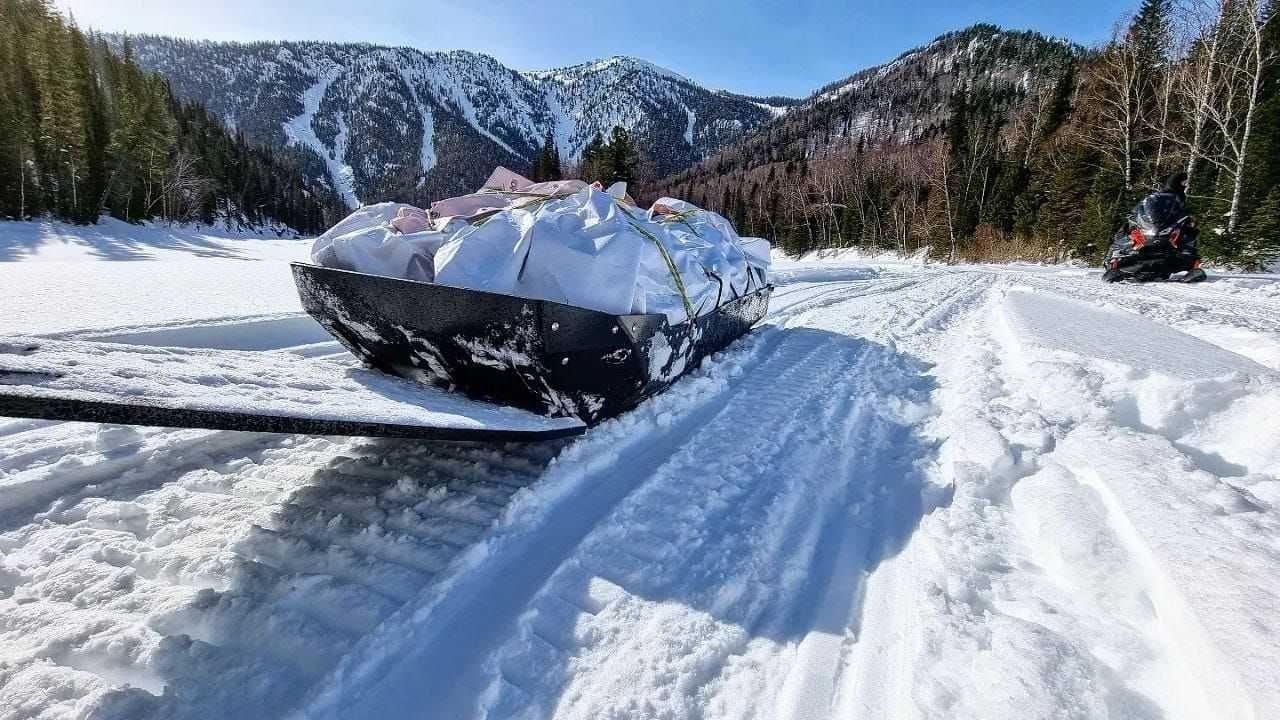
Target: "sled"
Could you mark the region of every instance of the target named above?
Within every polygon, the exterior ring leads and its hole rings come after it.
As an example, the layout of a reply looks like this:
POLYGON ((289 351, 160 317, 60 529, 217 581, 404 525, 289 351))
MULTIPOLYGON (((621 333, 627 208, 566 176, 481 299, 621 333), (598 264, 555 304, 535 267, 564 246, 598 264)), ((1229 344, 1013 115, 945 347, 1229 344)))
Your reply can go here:
POLYGON ((295 263, 292 270, 306 311, 364 363, 384 372, 460 393, 474 399, 523 409, 546 416, 576 418, 589 425, 628 410, 666 387, 709 356, 748 332, 766 313, 772 285, 724 302, 692 321, 672 325, 664 314, 614 315, 559 303, 295 263))
POLYGON ((38 338, 0 338, 0 416, 149 426, 261 432, 486 441, 535 441, 573 436, 661 391, 702 360, 750 330, 766 313, 771 286, 729 301, 692 322, 671 325, 664 314, 614 316, 557 303, 297 264, 292 268, 304 308, 356 357, 307 359, 290 353, 161 347, 38 338))

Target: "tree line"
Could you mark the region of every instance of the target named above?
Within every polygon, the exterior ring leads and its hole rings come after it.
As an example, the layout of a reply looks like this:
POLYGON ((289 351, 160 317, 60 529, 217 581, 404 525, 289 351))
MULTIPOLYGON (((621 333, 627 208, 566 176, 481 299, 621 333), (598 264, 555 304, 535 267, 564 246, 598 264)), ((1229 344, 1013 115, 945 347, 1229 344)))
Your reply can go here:
POLYGON ((298 157, 250 144, 242 134, 232 132, 198 104, 178 101, 162 76, 141 70, 127 41, 117 56, 101 36, 83 32, 54 8, 50 0, 0 0, 0 217, 23 219, 43 215, 80 223, 94 223, 104 214, 130 222, 149 220, 260 225, 276 221, 302 232, 319 232, 343 210, 328 189, 309 186, 297 168, 298 157))
POLYGON ((659 184, 661 191, 681 195, 728 216, 744 234, 763 235, 791 252, 852 246, 928 252, 947 260, 1098 260, 1125 214, 1168 175, 1182 170, 1190 176, 1189 202, 1203 229, 1201 244, 1207 259, 1257 268, 1280 258, 1280 19, 1275 18, 1280 0, 1145 0, 1130 21, 1120 24, 1104 46, 1048 59, 1039 73, 1020 84, 957 83, 948 97, 942 121, 904 139, 852 134, 834 139, 815 125, 817 112, 804 116, 810 127, 794 129, 785 118, 755 141, 741 144, 659 184), (801 141, 776 139, 788 133, 801 133, 801 141))
POLYGON ((621 126, 614 126, 607 141, 602 133, 596 132, 582 150, 579 163, 575 165, 563 163, 550 131, 546 133, 541 147, 532 165, 530 178, 536 181, 559 180, 566 176, 579 178, 591 182, 598 181, 607 186, 617 182, 626 182, 633 195, 639 183, 652 180, 652 175, 645 173, 646 161, 630 132, 621 126))

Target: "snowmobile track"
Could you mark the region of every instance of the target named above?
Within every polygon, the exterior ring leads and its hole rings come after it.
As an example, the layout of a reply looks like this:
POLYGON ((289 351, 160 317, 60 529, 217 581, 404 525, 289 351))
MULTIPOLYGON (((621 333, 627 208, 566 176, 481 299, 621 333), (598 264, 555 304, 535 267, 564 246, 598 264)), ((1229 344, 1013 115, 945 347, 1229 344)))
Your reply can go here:
POLYGON ((600 717, 1021 720, 1026 717, 1256 720, 1280 709, 1271 679, 1280 671, 1280 587, 1270 580, 1280 564, 1279 434, 1263 420, 1280 411, 1280 387, 1264 376, 1170 380, 1157 362, 1131 368, 1133 354, 1103 353, 1082 328, 1010 321, 1028 313, 1067 318, 1076 306, 1104 338, 1131 331, 1151 347, 1190 348, 1177 369, 1255 367, 1181 333, 1229 347, 1236 332, 1260 364, 1277 367, 1264 338, 1280 326, 1276 297, 1261 281, 1229 279, 1192 288, 1104 286, 1093 277, 1012 268, 791 270, 761 328, 656 398, 576 439, 521 445, 354 440, 18 422, 0 425, 0 718, 261 716, 582 719, 600 717))

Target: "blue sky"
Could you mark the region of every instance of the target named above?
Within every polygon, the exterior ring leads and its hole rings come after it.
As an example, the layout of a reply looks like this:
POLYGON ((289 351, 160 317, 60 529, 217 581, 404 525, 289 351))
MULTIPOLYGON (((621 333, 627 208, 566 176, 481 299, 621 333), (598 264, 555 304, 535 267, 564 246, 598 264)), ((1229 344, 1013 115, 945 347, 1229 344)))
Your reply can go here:
POLYGON ((58 5, 73 12, 79 24, 104 30, 154 33, 224 40, 315 39, 405 45, 431 50, 464 49, 488 53, 516 69, 542 69, 617 54, 638 56, 691 77, 702 84, 746 93, 803 95, 859 69, 885 61, 948 30, 982 22, 1035 30, 1089 44, 1105 40, 1117 20, 1131 12, 1139 0, 1012 0, 1005 2, 975 2, 971 0, 859 0, 850 3, 831 0, 756 1, 728 0, 635 3, 532 1, 344 0, 57 0, 58 5))

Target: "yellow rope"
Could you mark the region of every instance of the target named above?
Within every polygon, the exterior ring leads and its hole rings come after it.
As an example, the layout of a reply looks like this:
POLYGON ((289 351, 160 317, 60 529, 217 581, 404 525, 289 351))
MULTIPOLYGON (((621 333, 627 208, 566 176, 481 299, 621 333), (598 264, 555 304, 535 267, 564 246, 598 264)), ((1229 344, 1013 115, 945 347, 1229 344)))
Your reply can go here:
POLYGON ((691 303, 681 275, 668 251, 657 237, 639 224, 630 214, 619 200, 615 198, 616 202, 631 226, 655 244, 667 267, 679 292, 689 320, 693 321, 696 317, 696 312, 691 303))

